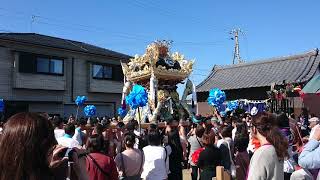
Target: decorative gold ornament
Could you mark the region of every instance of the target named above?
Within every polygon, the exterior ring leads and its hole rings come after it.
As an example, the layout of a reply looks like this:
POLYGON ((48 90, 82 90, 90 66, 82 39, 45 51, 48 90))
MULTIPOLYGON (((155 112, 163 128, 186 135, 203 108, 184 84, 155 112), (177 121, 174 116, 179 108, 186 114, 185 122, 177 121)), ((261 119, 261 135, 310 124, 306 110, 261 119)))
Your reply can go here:
POLYGON ((160 80, 173 80, 177 82, 182 81, 188 77, 191 74, 194 61, 189 61, 185 59, 184 55, 177 52, 170 54, 169 48, 172 42, 169 41, 158 41, 151 43, 146 49, 146 53, 140 56, 136 54, 134 58, 131 58, 129 63, 126 64, 122 63, 123 72, 126 77, 128 81, 134 82, 138 82, 150 79, 152 73, 160 80))
POLYGON ((158 100, 160 102, 165 102, 166 101, 169 94, 168 91, 164 90, 159 90, 157 94, 158 100))

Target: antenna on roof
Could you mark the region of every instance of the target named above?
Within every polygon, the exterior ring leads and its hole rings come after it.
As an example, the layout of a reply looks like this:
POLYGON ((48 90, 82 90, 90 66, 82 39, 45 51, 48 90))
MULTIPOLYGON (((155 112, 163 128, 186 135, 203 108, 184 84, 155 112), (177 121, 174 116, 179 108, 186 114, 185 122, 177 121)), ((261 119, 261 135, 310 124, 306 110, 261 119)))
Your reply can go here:
POLYGON ((235 41, 235 47, 234 51, 233 62, 231 63, 235 64, 235 60, 237 60, 237 63, 244 63, 245 61, 241 59, 240 55, 239 42, 239 33, 243 33, 243 31, 239 28, 235 29, 234 29, 229 33, 234 37, 230 37, 232 38, 230 39, 235 41))
POLYGON ((30 27, 30 31, 32 34, 33 30, 33 24, 36 20, 36 16, 34 15, 31 16, 30 27))

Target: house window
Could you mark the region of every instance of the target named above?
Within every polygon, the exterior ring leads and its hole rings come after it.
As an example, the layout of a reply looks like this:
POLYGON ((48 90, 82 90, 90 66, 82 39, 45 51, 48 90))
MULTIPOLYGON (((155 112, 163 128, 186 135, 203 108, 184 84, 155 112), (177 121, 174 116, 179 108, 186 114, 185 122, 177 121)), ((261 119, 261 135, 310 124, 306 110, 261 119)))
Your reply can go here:
POLYGON ((104 74, 104 78, 106 78, 111 79, 112 77, 112 67, 108 66, 104 66, 104 70, 103 68, 104 74))
POLYGON ((64 61, 62 58, 53 57, 49 56, 41 55, 31 53, 27 53, 21 52, 19 58, 19 72, 26 73, 35 73, 55 75, 63 75, 64 61))
POLYGON ((37 72, 40 73, 48 73, 50 72, 49 67, 50 69, 50 59, 42 58, 37 58, 37 72))
POLYGON ((41 73, 56 74, 63 74, 63 60, 57 59, 45 58, 41 57, 37 57, 37 62, 36 64, 37 68, 37 73, 41 73))
POLYGON ((92 73, 93 78, 102 79, 112 79, 113 69, 111 66, 105 65, 93 64, 92 67, 92 71, 93 75, 92 73))
POLYGON ((96 78, 103 78, 103 66, 102 65, 98 65, 94 64, 93 67, 93 77, 96 78))
POLYGON ((50 73, 61 74, 63 74, 63 61, 58 59, 51 59, 50 62, 50 73))

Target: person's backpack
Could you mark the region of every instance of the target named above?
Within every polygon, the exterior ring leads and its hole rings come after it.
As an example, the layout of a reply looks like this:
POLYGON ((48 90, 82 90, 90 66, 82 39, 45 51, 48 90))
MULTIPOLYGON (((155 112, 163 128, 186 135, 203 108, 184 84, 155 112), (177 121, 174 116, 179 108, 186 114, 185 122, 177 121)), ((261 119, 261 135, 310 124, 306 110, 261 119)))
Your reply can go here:
POLYGON ((197 136, 196 135, 196 139, 199 144, 200 148, 193 152, 193 154, 191 156, 191 160, 194 164, 198 165, 197 164, 199 157, 200 153, 204 150, 204 148, 202 144, 199 140, 197 136))
POLYGON ((202 147, 193 152, 192 156, 191 154, 191 159, 193 163, 197 165, 200 154, 204 149, 204 147, 202 147))

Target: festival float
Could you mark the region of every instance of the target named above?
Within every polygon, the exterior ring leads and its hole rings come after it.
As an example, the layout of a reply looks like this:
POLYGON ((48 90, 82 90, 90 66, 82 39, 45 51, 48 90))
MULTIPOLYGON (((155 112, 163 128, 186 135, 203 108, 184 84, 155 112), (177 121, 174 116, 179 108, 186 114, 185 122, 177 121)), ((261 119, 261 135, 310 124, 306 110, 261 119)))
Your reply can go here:
MULTIPOLYGON (((135 55, 135 57, 130 59, 128 63, 121 63, 124 76, 124 83, 122 99, 122 106, 118 110, 119 115, 123 117, 123 121, 127 122, 132 119, 136 119, 141 123, 147 123, 145 122, 156 123, 171 120, 184 120, 192 116, 192 111, 188 106, 186 102, 187 95, 192 92, 192 83, 187 84, 181 100, 177 91, 177 85, 184 82, 191 74, 194 61, 188 60, 185 59, 184 55, 177 52, 173 53, 170 52, 171 42, 169 41, 156 41, 147 46, 145 53, 142 55, 135 55)), ((190 82, 189 78, 187 82, 190 82)))

